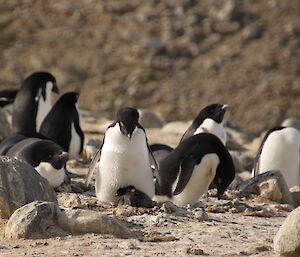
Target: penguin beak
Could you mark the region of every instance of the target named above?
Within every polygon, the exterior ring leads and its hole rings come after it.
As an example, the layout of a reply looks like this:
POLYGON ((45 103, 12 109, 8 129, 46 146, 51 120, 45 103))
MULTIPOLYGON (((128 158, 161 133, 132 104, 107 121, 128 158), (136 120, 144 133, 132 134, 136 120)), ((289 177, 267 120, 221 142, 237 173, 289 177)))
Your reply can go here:
POLYGON ((120 129, 122 133, 130 139, 131 139, 132 133, 131 131, 127 129, 125 125, 121 122, 119 123, 120 125, 120 129))
POLYGON ((57 86, 56 82, 53 82, 53 85, 52 92, 59 94, 59 90, 57 86))
POLYGON ((221 108, 226 110, 227 109, 229 105, 225 104, 222 106, 223 107, 221 108))

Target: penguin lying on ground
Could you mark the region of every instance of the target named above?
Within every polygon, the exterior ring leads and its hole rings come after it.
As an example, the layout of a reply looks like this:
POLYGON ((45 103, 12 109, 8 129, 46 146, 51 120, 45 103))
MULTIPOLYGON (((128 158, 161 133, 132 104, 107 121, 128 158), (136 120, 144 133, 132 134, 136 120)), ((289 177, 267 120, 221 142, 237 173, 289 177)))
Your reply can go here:
POLYGON ((199 133, 205 132, 214 134, 216 136, 221 140, 224 145, 226 144, 227 136, 226 132, 223 126, 222 122, 228 105, 215 104, 211 104, 202 109, 182 137, 180 141, 181 142, 189 137, 190 137, 199 133))
POLYGON ((300 157, 299 149, 300 151, 300 131, 295 128, 289 127, 274 127, 267 132, 263 139, 258 151, 258 153, 255 159, 254 167, 252 177, 258 174, 273 170, 280 170, 282 173, 286 181, 289 188, 300 184, 300 176, 299 171, 300 157))
POLYGON ((160 162, 160 168, 158 171, 158 179, 156 182, 156 192, 153 200, 158 201, 164 201, 169 200, 179 206, 194 205, 202 195, 206 193, 211 182, 214 182, 217 188, 218 199, 219 199, 226 189, 233 180, 235 176, 235 168, 230 154, 218 137, 209 133, 201 133, 184 140, 165 158, 160 162))
POLYGON ((6 155, 12 157, 16 157, 16 158, 25 162, 34 167, 38 173, 42 176, 47 179, 50 185, 55 188, 59 186, 64 182, 69 182, 66 176, 64 167, 66 163, 68 156, 63 150, 60 146, 49 140, 44 140, 36 138, 28 138, 23 140, 16 144, 7 151, 6 155))
POLYGON ((89 183, 96 165, 98 166, 95 184, 96 196, 101 201, 117 204, 118 199, 116 195, 118 189, 132 185, 138 190, 146 194, 151 200, 154 194, 154 186, 151 163, 154 159, 148 145, 145 131, 138 122, 139 114, 137 110, 129 107, 121 108, 117 113, 117 120, 106 130, 102 145, 90 165, 86 181, 87 186, 89 183))
POLYGON ((24 133, 28 135, 32 135, 38 131, 42 121, 50 109, 51 107, 51 92, 58 93, 58 90, 55 77, 51 74, 47 72, 35 72, 28 77, 24 80, 21 87, 17 93, 14 102, 13 108, 12 123, 12 127, 13 133, 24 133))
POLYGON ((43 135, 52 140, 61 146, 69 155, 69 159, 78 159, 79 155, 82 153, 84 140, 84 134, 82 131, 80 123, 81 123, 79 110, 77 106, 77 101, 79 96, 79 92, 69 92, 64 94, 59 98, 43 121, 39 132, 43 135))

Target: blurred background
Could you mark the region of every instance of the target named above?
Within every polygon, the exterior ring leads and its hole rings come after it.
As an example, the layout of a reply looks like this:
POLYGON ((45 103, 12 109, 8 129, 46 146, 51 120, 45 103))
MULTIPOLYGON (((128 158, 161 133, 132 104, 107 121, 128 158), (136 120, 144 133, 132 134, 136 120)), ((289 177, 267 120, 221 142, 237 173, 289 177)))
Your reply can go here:
POLYGON ((56 77, 61 92, 80 90, 80 107, 112 119, 117 109, 122 106, 130 106, 149 109, 161 113, 166 121, 193 119, 204 106, 213 103, 229 104, 229 111, 224 118, 237 124, 247 131, 257 133, 278 124, 287 117, 300 118, 300 1, 261 0, 119 0, 84 0, 80 1, 62 0, 0 0, 0 89, 20 87, 20 82, 34 71, 47 70, 56 77))

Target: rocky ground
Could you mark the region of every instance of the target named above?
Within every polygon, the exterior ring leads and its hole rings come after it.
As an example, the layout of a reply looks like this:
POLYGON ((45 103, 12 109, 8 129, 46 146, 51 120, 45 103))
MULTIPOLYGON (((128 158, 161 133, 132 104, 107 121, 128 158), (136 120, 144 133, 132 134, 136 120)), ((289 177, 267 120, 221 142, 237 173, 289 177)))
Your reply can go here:
MULTIPOLYGON (((285 218, 293 208, 289 205, 276 203, 259 197, 249 197, 237 196, 234 191, 228 190, 227 195, 227 200, 216 200, 214 189, 210 191, 210 198, 204 198, 197 208, 181 208, 168 204, 148 209, 125 206, 114 207, 100 202, 95 199, 93 185, 89 191, 82 192, 83 178, 73 178, 71 186, 64 187, 57 194, 58 202, 60 207, 67 210, 73 209, 75 211, 85 209, 95 210, 101 213, 116 216, 135 233, 135 238, 122 239, 109 235, 100 235, 93 233, 81 235, 71 235, 60 230, 55 232, 50 238, 37 237, 39 239, 4 239, 4 231, 7 220, 2 220, 0 227, 0 256, 119 256, 191 256, 195 255, 206 256, 258 256, 263 257, 275 255, 273 248, 273 239, 285 218)), ((146 129, 150 143, 160 142, 176 145, 180 138, 181 132, 189 123, 175 123, 176 129, 170 123, 162 128, 146 129), (167 127, 171 128, 171 133, 167 127)), ((85 112, 83 128, 87 139, 102 139, 106 126, 110 122, 85 112)), ((83 159, 77 162, 71 161, 67 165, 74 174, 87 174, 88 161, 83 159)), ((243 144, 245 151, 232 151, 232 153, 253 156, 258 145, 252 140, 247 144, 243 144)), ((239 137, 235 134, 233 142, 243 137, 239 137)), ((237 146, 238 143, 230 145, 237 146)))
MULTIPOLYGON (((300 81, 299 77, 300 65, 300 2, 296 0, 285 1, 273 0, 264 1, 246 0, 210 0, 196 1, 192 0, 164 1, 148 0, 142 1, 102 1, 94 0, 74 1, 0 0, 0 88, 18 88, 22 79, 36 70, 48 70, 56 76, 60 91, 81 90, 80 107, 93 113, 85 112, 83 125, 87 141, 92 138, 102 140, 104 131, 118 108, 127 105, 159 112, 166 121, 179 121, 160 128, 147 128, 149 143, 164 143, 175 146, 187 125, 184 121, 193 119, 202 107, 214 102, 226 103, 231 106, 225 116, 227 121, 231 151, 239 166, 240 178, 248 178, 254 155, 262 137, 257 137, 262 131, 279 124, 287 117, 300 117, 300 81), (243 129, 243 133, 234 132, 239 126, 243 129)), ((137 234, 137 238, 121 239, 108 235, 87 234, 81 235, 58 234, 50 238, 20 240, 4 239, 4 230, 7 220, 0 220, 0 256, 183 256, 187 255, 218 256, 274 256, 273 239, 280 226, 291 209, 289 205, 280 204, 256 198, 242 198, 228 192, 228 200, 217 201, 213 194, 197 209, 178 209, 171 211, 165 206, 148 210, 142 209, 103 206, 92 197, 93 191, 76 193, 68 187, 57 195, 61 209, 94 209, 110 215, 116 215, 137 234)), ((74 173, 87 174, 88 161, 84 160, 77 162, 69 162, 69 167, 74 173)), ((74 188, 79 188, 84 179, 72 180, 74 188)))
POLYGON ((279 123, 288 116, 300 117, 299 89, 300 51, 300 25, 299 21, 300 3, 296 0, 285 1, 273 0, 262 1, 250 0, 211 0, 197 1, 191 0, 167 1, 146 0, 142 3, 137 0, 123 1, 87 0, 75 2, 74 1, 0 0, 0 88, 19 87, 21 79, 37 70, 48 70, 56 76, 62 92, 76 89, 81 91, 80 106, 86 109, 100 113, 110 120, 120 106, 129 105, 161 112, 167 120, 190 120, 207 104, 217 102, 230 104, 231 116, 227 118, 242 126, 247 131, 258 133, 279 123))

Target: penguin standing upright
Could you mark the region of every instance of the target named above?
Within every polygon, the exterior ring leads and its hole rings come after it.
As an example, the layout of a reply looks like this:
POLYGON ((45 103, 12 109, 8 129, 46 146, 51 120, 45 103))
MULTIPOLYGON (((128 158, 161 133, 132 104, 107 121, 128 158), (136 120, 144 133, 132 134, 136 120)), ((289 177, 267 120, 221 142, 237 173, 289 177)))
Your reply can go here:
POLYGON ((43 135, 52 140, 61 146, 69 155, 69 159, 77 159, 82 152, 83 148, 84 138, 84 134, 82 131, 80 123, 81 123, 81 118, 79 110, 77 104, 79 93, 77 92, 69 92, 64 94, 59 98, 45 118, 42 124, 39 132, 43 135))
POLYGON ((51 92, 58 93, 58 89, 56 84, 56 80, 54 76, 48 72, 35 72, 28 77, 24 80, 20 89, 17 93, 14 102, 12 120, 12 129, 13 133, 18 133, 23 134, 32 135, 38 131, 41 123, 45 116, 51 108, 51 92))
POLYGON ((227 136, 227 135, 222 123, 228 105, 215 104, 211 104, 202 109, 194 120, 190 127, 187 130, 182 137, 181 140, 182 141, 196 134, 204 132, 211 133, 217 136, 221 140, 224 145, 226 144, 227 136))
POLYGON ((96 165, 98 165, 95 186, 97 198, 101 201, 117 204, 118 199, 116 195, 118 189, 132 185, 138 190, 146 194, 151 199, 154 194, 154 184, 151 166, 151 161, 153 161, 153 157, 149 148, 145 131, 138 122, 139 114, 137 110, 129 107, 125 107, 120 109, 117 113, 117 118, 115 122, 109 126, 105 133, 104 139, 102 145, 93 160, 90 166, 86 181, 87 186, 88 185, 96 165))
POLYGON ((285 179, 289 188, 300 184, 300 172, 299 174, 300 154, 299 152, 300 148, 300 132, 298 129, 290 127, 275 127, 267 131, 264 137, 260 146, 256 157, 253 171, 252 176, 266 172, 266 171, 277 170, 281 171, 283 176, 285 179))
POLYGON ((55 188, 59 186, 68 179, 66 176, 64 167, 66 163, 67 159, 67 153, 63 151, 61 147, 50 140, 46 140, 35 138, 26 138, 13 146, 7 151, 6 156, 14 157, 27 163, 34 167, 40 175, 46 178, 51 186, 55 188))
POLYGON ((158 179, 156 182, 156 191, 154 199, 156 201, 163 201, 170 200, 179 206, 194 205, 202 195, 206 193, 211 182, 213 181, 217 188, 218 196, 219 199, 226 189, 233 180, 235 176, 235 168, 230 154, 218 137, 209 133, 200 133, 184 140, 165 158, 160 163, 160 167, 158 171, 158 179))

